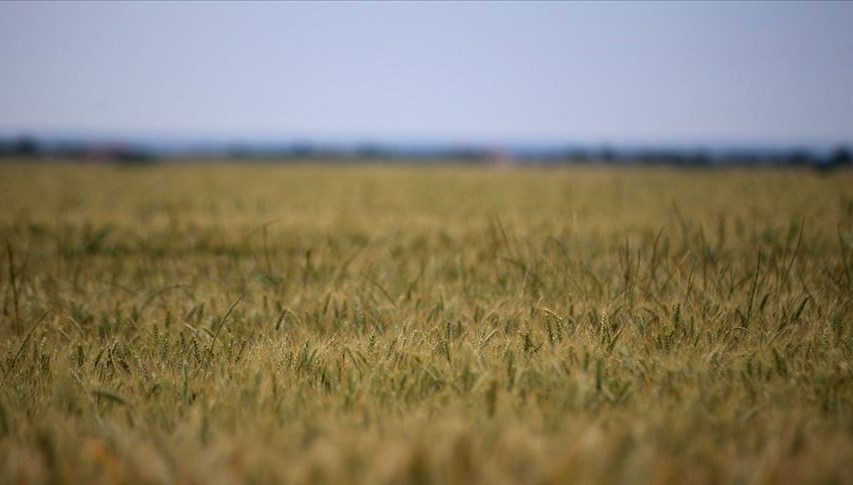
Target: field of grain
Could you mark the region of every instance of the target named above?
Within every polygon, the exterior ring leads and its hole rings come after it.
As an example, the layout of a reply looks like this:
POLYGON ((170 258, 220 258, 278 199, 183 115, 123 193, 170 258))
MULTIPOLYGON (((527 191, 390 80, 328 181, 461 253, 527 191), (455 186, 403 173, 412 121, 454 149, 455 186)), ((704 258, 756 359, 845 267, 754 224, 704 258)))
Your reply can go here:
POLYGON ((0 167, 0 374, 0 483, 483 483, 852 483, 853 467, 853 174, 785 170, 699 171, 608 169, 529 169, 184 165, 139 168, 9 164, 0 167))

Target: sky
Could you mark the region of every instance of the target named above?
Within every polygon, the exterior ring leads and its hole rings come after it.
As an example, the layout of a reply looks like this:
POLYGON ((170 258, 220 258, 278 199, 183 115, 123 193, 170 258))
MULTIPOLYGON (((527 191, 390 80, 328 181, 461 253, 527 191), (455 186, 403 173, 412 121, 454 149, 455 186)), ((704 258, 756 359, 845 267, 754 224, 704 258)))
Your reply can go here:
POLYGON ((121 136, 205 137, 251 140, 285 139, 394 141, 700 144, 727 142, 768 143, 853 144, 853 2, 661 3, 496 2, 356 3, 0 2, 0 133, 65 133, 121 136))

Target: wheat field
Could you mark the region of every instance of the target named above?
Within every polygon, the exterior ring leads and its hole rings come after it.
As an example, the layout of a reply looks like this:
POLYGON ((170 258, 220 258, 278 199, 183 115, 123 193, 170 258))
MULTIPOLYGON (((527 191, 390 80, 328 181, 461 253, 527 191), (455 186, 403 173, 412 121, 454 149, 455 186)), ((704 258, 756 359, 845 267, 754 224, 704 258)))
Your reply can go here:
POLYGON ((0 165, 0 335, 0 483, 853 483, 853 174, 791 170, 553 169, 192 164, 139 167, 15 163, 0 165))

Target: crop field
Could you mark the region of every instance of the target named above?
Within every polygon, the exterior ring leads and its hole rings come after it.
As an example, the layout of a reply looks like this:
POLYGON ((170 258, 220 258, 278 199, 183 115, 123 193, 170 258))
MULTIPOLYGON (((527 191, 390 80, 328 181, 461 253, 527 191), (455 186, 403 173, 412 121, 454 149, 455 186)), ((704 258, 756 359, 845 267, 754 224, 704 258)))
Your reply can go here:
POLYGON ((853 483, 853 174, 793 170, 549 169, 192 164, 137 167, 16 163, 0 165, 0 483, 632 483, 853 483))

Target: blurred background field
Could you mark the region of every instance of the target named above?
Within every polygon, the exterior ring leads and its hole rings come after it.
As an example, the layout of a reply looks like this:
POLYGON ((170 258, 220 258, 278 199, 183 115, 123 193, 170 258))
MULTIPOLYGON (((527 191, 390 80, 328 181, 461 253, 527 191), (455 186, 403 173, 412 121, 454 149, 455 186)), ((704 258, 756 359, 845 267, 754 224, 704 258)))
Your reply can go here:
POLYGON ((853 181, 846 171, 827 175, 808 170, 518 169, 446 166, 382 167, 175 165, 141 168, 93 165, 23 165, 0 166, 0 232, 3 238, 0 370, 0 480, 7 483, 74 482, 220 482, 249 481, 401 483, 790 482, 846 483, 853 474, 853 366, 851 289, 853 268, 853 181))

